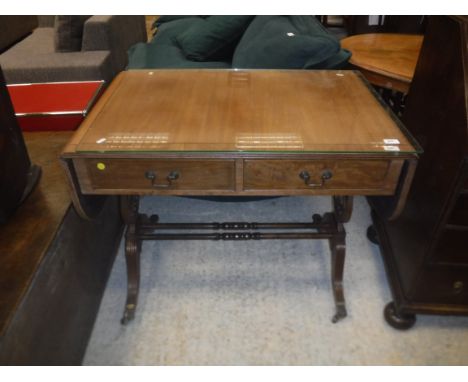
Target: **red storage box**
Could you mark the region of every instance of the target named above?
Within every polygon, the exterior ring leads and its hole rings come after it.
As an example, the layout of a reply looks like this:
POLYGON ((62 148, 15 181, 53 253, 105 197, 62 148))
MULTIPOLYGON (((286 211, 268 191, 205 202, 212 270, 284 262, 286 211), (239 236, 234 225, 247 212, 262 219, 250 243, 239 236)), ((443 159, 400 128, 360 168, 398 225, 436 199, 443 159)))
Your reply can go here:
POLYGON ((87 81, 85 82, 62 82, 27 84, 15 84, 7 85, 10 95, 20 127, 25 131, 66 130, 72 130, 76 129, 89 111, 100 95, 104 86, 104 81, 87 81))

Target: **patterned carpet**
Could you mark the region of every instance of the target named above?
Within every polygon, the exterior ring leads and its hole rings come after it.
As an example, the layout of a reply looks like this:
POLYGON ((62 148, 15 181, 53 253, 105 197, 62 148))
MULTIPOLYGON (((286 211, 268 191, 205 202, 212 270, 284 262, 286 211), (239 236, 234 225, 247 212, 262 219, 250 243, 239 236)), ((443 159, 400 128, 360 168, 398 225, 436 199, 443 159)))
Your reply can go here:
MULTIPOLYGON (((280 240, 241 242, 182 241, 144 242, 142 256, 142 282, 136 319, 125 327, 120 324, 125 298, 126 281, 124 255, 121 247, 112 272, 84 361, 86 365, 468 365, 468 317, 419 316, 414 328, 405 332, 396 331, 387 325, 383 318, 383 307, 391 298, 378 248, 366 240, 365 232, 370 222, 369 209, 364 198, 355 199, 354 216, 347 225, 347 260, 345 266, 344 284, 349 316, 336 324, 331 323, 334 308, 329 277, 331 268, 327 241, 284 241, 280 240)), ((308 220, 313 212, 324 212, 331 208, 329 198, 289 197, 242 203, 222 203, 173 197, 143 198, 141 209, 150 213, 158 213, 163 221, 281 221, 308 220)))

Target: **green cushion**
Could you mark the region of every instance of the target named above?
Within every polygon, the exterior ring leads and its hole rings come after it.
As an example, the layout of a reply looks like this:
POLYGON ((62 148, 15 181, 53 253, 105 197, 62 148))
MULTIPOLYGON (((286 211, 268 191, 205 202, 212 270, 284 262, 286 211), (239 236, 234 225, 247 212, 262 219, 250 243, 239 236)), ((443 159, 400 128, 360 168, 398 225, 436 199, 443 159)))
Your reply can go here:
POLYGON ((234 57, 233 64, 233 68, 253 68, 276 69, 302 69, 307 62, 310 66, 324 61, 324 58, 334 55, 339 49, 324 36, 315 36, 317 37, 296 35, 289 36, 285 33, 267 40, 260 45, 252 44, 243 51, 243 55, 240 60, 238 55, 234 57))
POLYGON ((216 61, 202 62, 192 61, 187 59, 179 47, 175 45, 165 44, 157 44, 137 43, 128 50, 129 57, 127 69, 149 69, 178 68, 182 69, 195 68, 230 68, 231 66, 230 62, 216 61))
POLYGON ((254 16, 210 16, 206 18, 193 19, 190 27, 180 34, 175 37, 175 41, 180 47, 188 59, 199 61, 214 60, 212 59, 230 60, 236 44, 254 16))
POLYGON ((157 30, 155 35, 150 43, 153 44, 178 45, 175 42, 175 37, 179 35, 189 28, 197 17, 188 17, 175 20, 162 24, 157 30))
POLYGON ((347 67, 350 58, 352 54, 349 50, 345 49, 341 49, 338 53, 322 61, 318 61, 313 58, 307 61, 303 68, 304 69, 342 69, 347 67))
POLYGON ((340 44, 313 16, 257 16, 245 32, 234 53, 232 64, 233 68, 260 68, 283 69, 299 69, 307 67, 305 66, 326 69, 330 58, 340 53, 340 44))
POLYGON ((206 17, 207 16, 202 16, 182 15, 163 15, 161 16, 160 16, 153 22, 152 27, 153 29, 159 27, 163 24, 177 20, 179 20, 185 18, 202 17, 206 17))

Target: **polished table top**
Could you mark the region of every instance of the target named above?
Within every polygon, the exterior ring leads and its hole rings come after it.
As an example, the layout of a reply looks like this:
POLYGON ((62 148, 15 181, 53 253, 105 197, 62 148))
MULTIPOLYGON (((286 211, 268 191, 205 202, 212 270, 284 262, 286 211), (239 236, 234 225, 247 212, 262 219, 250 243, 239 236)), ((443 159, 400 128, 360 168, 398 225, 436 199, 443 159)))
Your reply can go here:
POLYGON ((417 152, 417 146, 402 126, 375 97, 359 73, 351 71, 261 70, 133 70, 120 73, 96 105, 66 148, 64 152, 96 152, 105 153, 128 152, 142 153, 151 152, 231 152, 377 153, 381 154, 398 152, 411 153, 417 152))
MULTIPOLYGON (((423 40, 423 35, 398 34, 384 33, 372 33, 351 36, 343 39, 341 42, 342 47, 352 52, 350 63, 362 69, 396 80, 400 81, 409 85, 412 80, 423 40)), ((378 84, 384 86, 386 84, 378 84)))

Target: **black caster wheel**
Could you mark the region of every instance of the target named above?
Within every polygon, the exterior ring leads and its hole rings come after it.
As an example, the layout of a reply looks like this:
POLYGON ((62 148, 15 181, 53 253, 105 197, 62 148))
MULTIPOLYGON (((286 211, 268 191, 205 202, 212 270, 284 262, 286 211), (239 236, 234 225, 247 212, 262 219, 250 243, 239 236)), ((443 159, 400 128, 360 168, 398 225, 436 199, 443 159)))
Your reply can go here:
POLYGON ((394 328, 400 330, 407 330, 414 326, 417 317, 413 314, 398 314, 393 302, 390 302, 385 306, 384 311, 384 317, 387 323, 394 328))
POLYGON ((374 244, 379 245, 379 240, 376 229, 375 228, 372 224, 368 228, 366 233, 368 240, 374 244))

